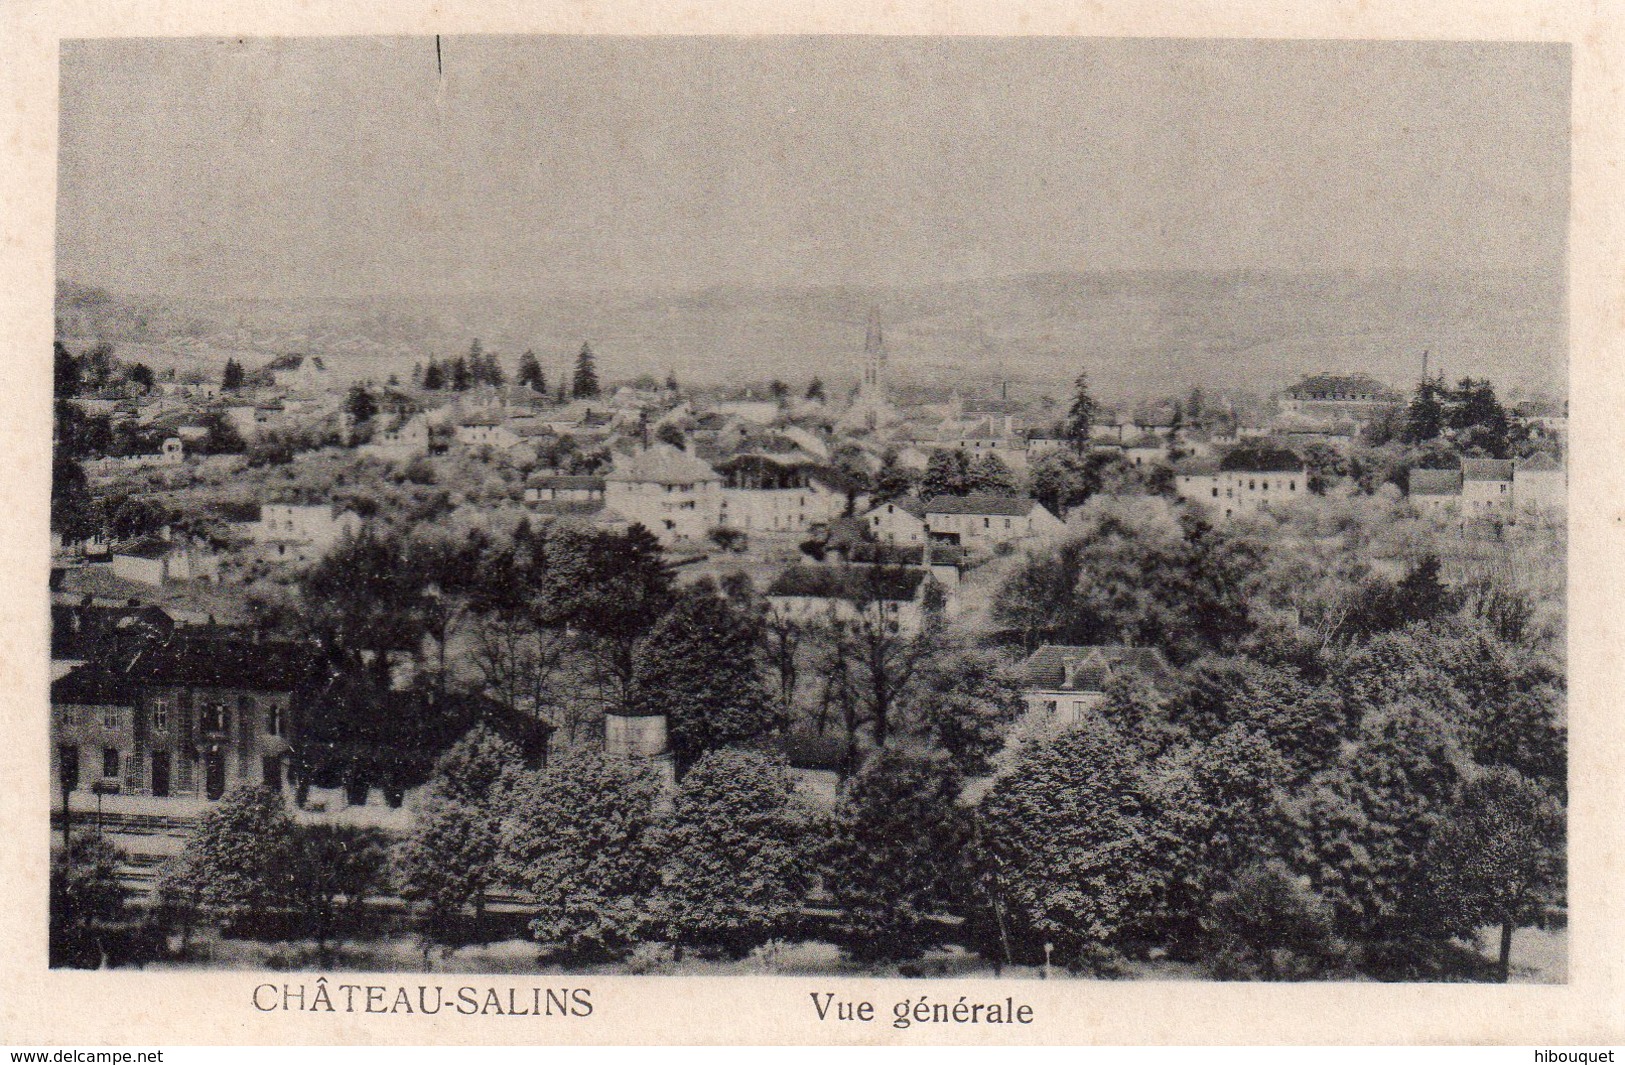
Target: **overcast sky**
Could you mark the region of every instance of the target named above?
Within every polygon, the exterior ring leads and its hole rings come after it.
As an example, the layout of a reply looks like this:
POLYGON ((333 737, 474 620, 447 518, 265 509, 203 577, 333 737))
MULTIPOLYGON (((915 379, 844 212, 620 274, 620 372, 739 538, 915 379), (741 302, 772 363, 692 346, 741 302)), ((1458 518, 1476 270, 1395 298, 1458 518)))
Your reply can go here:
POLYGON ((229 297, 771 284, 906 284, 1062 269, 1511 269, 1551 275, 1563 268, 1568 197, 1568 54, 1566 46, 887 38, 444 38, 439 76, 433 39, 71 41, 63 46, 58 248, 60 277, 138 294, 229 297))

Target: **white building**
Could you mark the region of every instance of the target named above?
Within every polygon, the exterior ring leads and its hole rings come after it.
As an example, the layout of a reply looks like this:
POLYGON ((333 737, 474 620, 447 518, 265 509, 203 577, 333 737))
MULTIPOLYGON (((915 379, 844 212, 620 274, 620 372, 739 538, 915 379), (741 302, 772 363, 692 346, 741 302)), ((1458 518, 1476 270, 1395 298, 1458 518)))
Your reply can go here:
POLYGON ((1461 505, 1463 513, 1469 515, 1485 514, 1511 510, 1513 505, 1513 461, 1464 457, 1461 463, 1461 505))
POLYGON ((355 536, 360 532, 362 520, 354 511, 340 509, 330 504, 266 504, 261 507, 260 520, 251 527, 252 535, 265 557, 276 561, 305 562, 322 557, 345 536, 355 536))
POLYGON ((1515 462, 1513 472, 1513 495, 1516 507, 1521 510, 1566 510, 1567 498, 1567 481, 1565 469, 1548 455, 1541 454, 1530 459, 1515 462))
POLYGON ((770 584, 766 594, 770 608, 781 618, 804 622, 833 621, 847 623, 862 621, 872 625, 884 623, 893 631, 907 635, 920 631, 933 592, 939 597, 940 606, 946 607, 946 594, 925 569, 879 566, 798 565, 787 568, 770 584))
POLYGON ((752 453, 736 455, 718 464, 717 470, 723 480, 718 524, 746 530, 781 531, 803 531, 815 524, 825 524, 845 514, 850 491, 856 497, 856 489, 837 471, 828 468, 801 453, 752 453))
POLYGON ((1258 507, 1271 502, 1285 503, 1308 495, 1308 473, 1302 466, 1279 469, 1250 469, 1224 470, 1211 461, 1194 460, 1180 463, 1175 470, 1175 489, 1180 498, 1207 506, 1217 515, 1227 518, 1256 511, 1258 507))
POLYGON ((931 539, 936 542, 955 544, 971 548, 989 548, 1033 538, 1057 535, 1064 530, 1064 523, 1041 504, 1029 497, 981 492, 962 497, 939 496, 923 503, 924 523, 931 539))
POLYGON ((219 555, 200 542, 175 542, 159 537, 145 537, 135 542, 117 547, 112 552, 112 571, 118 578, 158 587, 174 581, 215 580, 219 574, 219 555))
POLYGON ((605 479, 605 505, 634 523, 641 523, 664 544, 700 539, 720 523, 722 478, 707 463, 668 445, 660 444, 619 458, 605 479))
POLYGON ((431 439, 427 418, 421 414, 405 418, 395 417, 385 426, 379 429, 368 443, 357 449, 364 455, 395 461, 408 460, 429 454, 431 439))
POLYGON ((875 539, 883 543, 912 544, 924 543, 929 537, 922 504, 915 499, 904 498, 889 501, 875 507, 862 517, 875 539))

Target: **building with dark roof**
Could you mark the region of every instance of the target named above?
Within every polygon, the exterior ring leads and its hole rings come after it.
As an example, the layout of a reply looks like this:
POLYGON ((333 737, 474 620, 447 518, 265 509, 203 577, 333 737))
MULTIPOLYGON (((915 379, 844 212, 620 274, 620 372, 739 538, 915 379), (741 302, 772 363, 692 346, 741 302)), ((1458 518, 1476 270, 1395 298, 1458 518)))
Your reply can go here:
POLYGON ((1301 414, 1325 420, 1348 419, 1362 424, 1392 411, 1402 403, 1402 397, 1368 374, 1319 374, 1306 377, 1280 394, 1277 402, 1282 413, 1301 414))
POLYGON ((977 491, 963 497, 938 496, 926 501, 923 506, 925 524, 931 541, 974 548, 989 548, 1033 538, 1058 535, 1064 528, 1064 523, 1031 497, 977 491))
POLYGON ((1137 672, 1155 683, 1169 675, 1168 663, 1156 648, 1115 645, 1075 646, 1067 645, 1044 645, 1032 653, 1021 667, 1024 696, 1030 712, 1044 715, 1046 719, 1067 725, 1076 724, 1103 702, 1113 680, 1129 672, 1137 672))
POLYGON ((801 531, 839 519, 861 495, 860 486, 847 475, 814 458, 786 437, 777 437, 771 450, 752 446, 716 464, 723 481, 718 524, 753 531, 801 531))
POLYGON ((1561 465, 1544 453, 1525 460, 1503 460, 1480 458, 1463 458, 1458 469, 1414 469, 1409 472, 1408 494, 1412 505, 1422 512, 1436 514, 1448 513, 1463 518, 1511 515, 1514 510, 1525 511, 1553 510, 1566 508, 1567 490, 1566 474, 1561 465))
POLYGON ((878 566, 796 565, 784 569, 768 587, 766 594, 770 607, 782 617, 804 621, 887 620, 898 632, 915 633, 922 627, 927 609, 935 608, 931 602, 932 593, 944 598, 936 606, 947 609, 945 594, 940 584, 923 568, 878 566))
POLYGON ((282 787, 298 693, 309 678, 312 657, 307 647, 235 637, 195 637, 171 635, 80 666, 53 683, 51 691, 54 785, 72 790, 93 785, 123 794, 216 798, 245 782, 282 787))
POLYGON ((1263 505, 1289 503, 1308 495, 1308 474, 1300 462, 1268 460, 1235 464, 1245 467, 1255 466, 1282 467, 1277 469, 1224 468, 1231 463, 1217 463, 1207 460, 1187 460, 1176 465, 1174 473, 1174 489, 1181 499, 1201 505, 1218 517, 1228 518, 1255 512, 1263 505))

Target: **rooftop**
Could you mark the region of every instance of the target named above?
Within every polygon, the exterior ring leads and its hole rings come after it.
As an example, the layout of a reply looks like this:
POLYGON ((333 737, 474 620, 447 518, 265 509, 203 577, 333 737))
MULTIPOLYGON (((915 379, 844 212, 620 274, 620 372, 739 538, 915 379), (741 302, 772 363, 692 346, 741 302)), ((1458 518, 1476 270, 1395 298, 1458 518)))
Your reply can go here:
POLYGON ((1409 472, 1409 493, 1413 496, 1448 496, 1461 494, 1462 473, 1458 470, 1414 469, 1409 472))
POLYGON ((948 496, 936 496, 925 502, 924 509, 927 514, 1025 517, 1037 506, 1036 502, 1028 497, 986 492, 976 492, 962 497, 948 496))
POLYGON ((664 444, 658 444, 647 449, 618 459, 606 479, 612 481, 669 484, 690 484, 719 480, 718 474, 711 466, 695 457, 664 444))
POLYGON ((1165 674, 1168 667, 1161 653, 1155 648, 1118 645, 1043 645, 1020 666, 1024 681, 1029 688, 1043 690, 1104 691, 1114 672, 1125 669, 1135 669, 1154 679, 1165 674))
POLYGON ((832 599, 843 599, 855 602, 887 601, 906 602, 914 600, 926 575, 925 570, 874 566, 826 566, 796 565, 783 570, 767 589, 767 596, 832 599))
POLYGON ((1478 458, 1462 458, 1461 473, 1463 481, 1512 481, 1514 464, 1511 460, 1505 460, 1478 458))
POLYGON ((1288 398, 1338 401, 1373 400, 1385 402, 1397 402, 1400 397, 1386 386, 1369 375, 1361 373, 1352 375, 1322 374, 1308 376, 1284 392, 1288 398))

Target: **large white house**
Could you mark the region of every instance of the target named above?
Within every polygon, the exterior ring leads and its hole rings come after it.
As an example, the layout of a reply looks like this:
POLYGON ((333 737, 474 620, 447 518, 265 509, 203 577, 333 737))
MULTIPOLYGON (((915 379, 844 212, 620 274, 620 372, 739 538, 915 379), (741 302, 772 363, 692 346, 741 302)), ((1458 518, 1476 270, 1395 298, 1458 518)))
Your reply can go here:
POLYGON ((1416 509, 1425 514, 1446 514, 1457 517, 1509 516, 1515 511, 1557 510, 1566 507, 1567 490, 1566 473, 1561 465, 1545 454, 1526 460, 1462 459, 1460 469, 1412 469, 1409 474, 1409 499, 1416 509))
POLYGON ((1308 495, 1308 471, 1298 462, 1258 462, 1241 469, 1222 469, 1218 463, 1201 460, 1190 460, 1177 465, 1175 473, 1175 489, 1180 498, 1207 506, 1217 515, 1227 518, 1255 511, 1259 507, 1270 502, 1285 503, 1308 495))
POLYGON ((990 548, 1031 538, 1057 535, 1063 531, 1064 523, 1041 504, 1029 497, 987 492, 976 492, 963 497, 938 495, 922 504, 924 522, 932 541, 974 548, 990 548))
POLYGON ((842 474, 797 451, 781 454, 744 453, 718 463, 717 470, 723 480, 718 524, 746 530, 803 531, 813 525, 829 523, 845 514, 850 492, 855 498, 856 490, 842 474))
POLYGON ((664 544, 700 539, 721 522, 722 478, 709 464, 666 444, 658 444, 619 458, 605 478, 605 504, 633 523, 641 523, 664 544))

